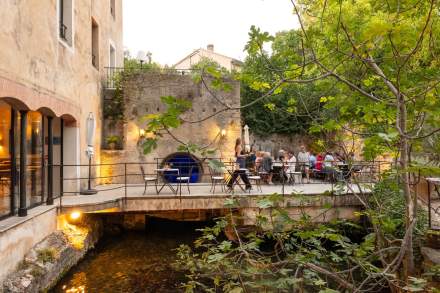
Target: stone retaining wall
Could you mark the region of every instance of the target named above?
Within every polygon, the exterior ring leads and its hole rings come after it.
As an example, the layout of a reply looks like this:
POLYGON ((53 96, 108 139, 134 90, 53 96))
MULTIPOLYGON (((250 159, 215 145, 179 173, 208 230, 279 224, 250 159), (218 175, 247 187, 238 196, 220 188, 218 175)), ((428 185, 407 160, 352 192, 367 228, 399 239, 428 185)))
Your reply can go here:
POLYGON ((78 223, 69 223, 66 216, 59 216, 58 221, 59 229, 48 236, 30 250, 14 272, 7 277, 3 284, 3 292, 40 292, 45 291, 53 287, 60 278, 83 258, 87 251, 94 247, 102 234, 102 223, 98 216, 91 215, 83 215, 82 220, 78 223))

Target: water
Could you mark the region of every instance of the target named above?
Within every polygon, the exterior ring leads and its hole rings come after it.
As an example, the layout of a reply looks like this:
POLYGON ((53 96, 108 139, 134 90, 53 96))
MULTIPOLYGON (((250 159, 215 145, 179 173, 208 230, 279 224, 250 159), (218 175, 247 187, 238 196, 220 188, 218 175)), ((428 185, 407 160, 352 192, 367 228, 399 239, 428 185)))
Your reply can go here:
POLYGON ((156 221, 148 225, 147 232, 124 232, 117 236, 105 236, 98 244, 96 248, 92 251, 57 284, 52 292, 66 292, 70 293, 83 292, 179 292, 184 291, 179 287, 184 280, 184 274, 173 269, 172 264, 175 259, 175 248, 182 244, 191 244, 199 234, 195 230, 204 226, 208 223, 197 223, 162 221, 156 221))

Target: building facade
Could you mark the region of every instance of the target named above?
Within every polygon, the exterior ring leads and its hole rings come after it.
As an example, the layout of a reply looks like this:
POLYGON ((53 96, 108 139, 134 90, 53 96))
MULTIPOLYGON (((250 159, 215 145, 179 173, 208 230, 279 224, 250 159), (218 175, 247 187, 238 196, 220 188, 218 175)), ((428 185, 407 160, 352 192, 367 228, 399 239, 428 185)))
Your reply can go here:
POLYGON ((172 67, 176 69, 181 70, 191 69, 194 65, 198 63, 205 58, 215 61, 223 67, 230 71, 239 71, 242 65, 242 62, 238 60, 218 53, 214 51, 214 45, 208 44, 206 49, 201 48, 194 51, 178 62, 172 67))
POLYGON ((95 117, 96 125, 95 154, 94 158, 98 163, 100 159, 100 142, 102 86, 106 73, 106 67, 123 66, 122 25, 122 0, 28 0, 24 1, 4 0, 0 8, 0 17, 2 21, 0 31, 0 218, 16 214, 25 216, 28 208, 46 202, 50 203, 62 190, 77 190, 80 186, 78 181, 66 182, 59 179, 63 177, 76 177, 88 171, 76 166, 60 168, 57 164, 75 165, 87 163, 86 151, 86 120, 90 112, 95 117))

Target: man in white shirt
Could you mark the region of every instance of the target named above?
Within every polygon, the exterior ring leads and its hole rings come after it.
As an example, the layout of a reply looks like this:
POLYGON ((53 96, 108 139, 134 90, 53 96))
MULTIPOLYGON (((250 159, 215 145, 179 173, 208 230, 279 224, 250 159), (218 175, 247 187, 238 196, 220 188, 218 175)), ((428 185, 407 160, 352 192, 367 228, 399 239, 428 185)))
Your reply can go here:
POLYGON ((310 182, 309 176, 310 156, 309 152, 307 152, 305 147, 303 144, 300 148, 300 151, 297 156, 297 161, 299 165, 301 172, 306 175, 307 181, 309 184, 310 182))

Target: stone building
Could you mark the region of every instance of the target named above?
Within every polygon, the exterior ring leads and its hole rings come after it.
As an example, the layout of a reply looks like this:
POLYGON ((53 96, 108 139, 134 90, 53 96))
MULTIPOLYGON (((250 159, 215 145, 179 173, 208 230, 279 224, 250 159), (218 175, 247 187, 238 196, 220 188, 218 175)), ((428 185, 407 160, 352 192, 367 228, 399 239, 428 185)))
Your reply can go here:
POLYGON ((214 51, 214 45, 208 44, 206 49, 202 48, 197 49, 192 52, 174 65, 173 68, 180 70, 190 69, 194 65, 200 62, 204 58, 206 58, 215 61, 223 67, 230 71, 238 70, 242 67, 242 62, 238 60, 218 53, 214 51))
MULTIPOLYGON (((202 83, 195 83, 190 75, 183 75, 170 72, 166 73, 140 71, 124 75, 122 85, 125 110, 124 114, 125 122, 117 132, 123 139, 123 150, 101 150, 101 163, 137 163, 127 165, 129 174, 140 174, 140 165, 136 162, 142 162, 146 172, 153 175, 157 167, 180 156, 188 156, 177 151, 180 144, 175 138, 186 143, 192 143, 218 150, 213 157, 229 160, 234 158, 234 147, 235 139, 241 136, 240 110, 222 112, 205 121, 197 123, 184 123, 178 128, 171 131, 174 138, 165 133, 163 137, 159 139, 157 148, 151 153, 147 155, 143 155, 142 139, 145 134, 141 132, 145 125, 141 118, 148 114, 164 112, 166 107, 161 101, 161 96, 172 96, 189 100, 193 107, 184 114, 185 121, 196 121, 214 114, 225 107, 216 100, 202 83)), ((222 97, 222 102, 238 108, 240 104, 240 82, 229 80, 232 91, 222 92, 217 92, 217 96, 222 97)), ((122 165, 116 166, 105 166, 101 166, 101 176, 116 175, 123 175, 122 165)), ((193 154, 189 159, 194 161, 200 168, 196 171, 200 174, 193 181, 203 180, 200 172, 205 171, 205 175, 209 171, 204 169, 203 158, 198 154, 193 154)), ((141 176, 129 176, 129 182, 138 182, 142 179, 141 176)), ((117 177, 106 182, 120 182, 117 177)), ((109 131, 107 126, 105 131, 109 131)))
MULTIPOLYGON (((51 195, 58 196, 61 187, 65 190, 79 190, 78 182, 59 183, 61 168, 47 166, 51 164, 86 164, 86 117, 92 112, 97 124, 95 147, 95 161, 100 162, 100 146, 102 85, 106 74, 106 67, 122 66, 123 60, 122 29, 122 0, 29 0, 23 1, 3 0, 0 6, 0 117, 0 218, 16 214, 25 216, 28 208, 50 200, 51 195), (27 165, 25 171, 20 173, 20 165, 27 165)), ((64 167, 64 177, 73 177, 88 170, 78 167, 64 167)))

